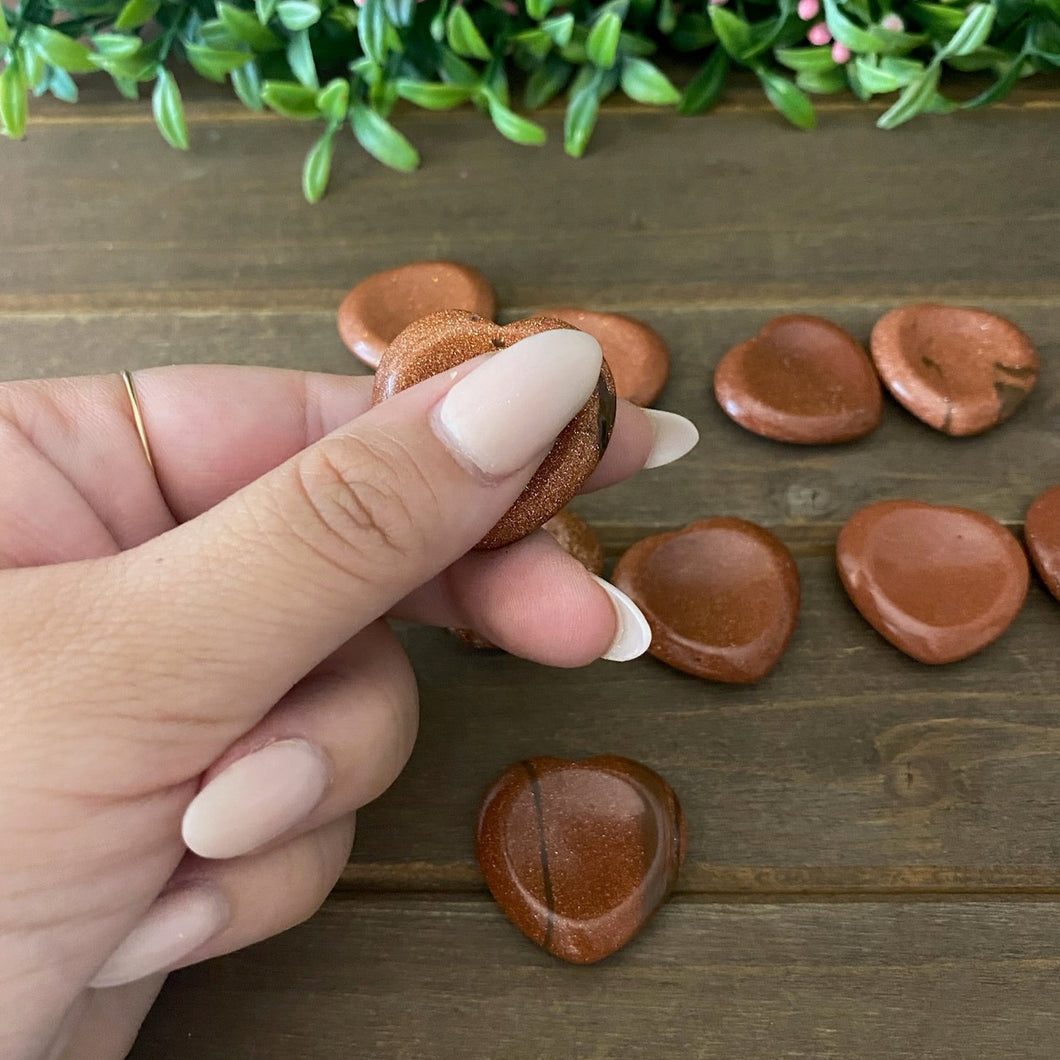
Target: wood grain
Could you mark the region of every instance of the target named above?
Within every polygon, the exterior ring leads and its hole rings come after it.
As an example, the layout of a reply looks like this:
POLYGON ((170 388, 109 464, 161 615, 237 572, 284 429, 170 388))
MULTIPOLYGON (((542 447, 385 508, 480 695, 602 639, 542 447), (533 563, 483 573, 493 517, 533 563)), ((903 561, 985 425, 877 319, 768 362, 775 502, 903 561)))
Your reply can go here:
POLYGON ((173 976, 132 1055, 137 1060, 290 1057, 311 1060, 350 1056, 404 1060, 454 1057, 515 1060, 690 1057, 702 1060, 851 1060, 963 1060, 1006 1057, 1041 1060, 1054 1056, 1060 1024, 1060 940, 1053 903, 716 905, 671 902, 628 949, 590 969, 564 965, 535 948, 486 901, 404 901, 388 900, 331 901, 312 922, 244 954, 173 976))

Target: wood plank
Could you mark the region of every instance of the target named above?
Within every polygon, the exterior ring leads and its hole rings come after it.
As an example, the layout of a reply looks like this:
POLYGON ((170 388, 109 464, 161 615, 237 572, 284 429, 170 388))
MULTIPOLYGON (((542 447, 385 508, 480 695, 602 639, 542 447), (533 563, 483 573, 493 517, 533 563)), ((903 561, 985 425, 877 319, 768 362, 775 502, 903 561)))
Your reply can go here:
POLYGON ((487 900, 451 902, 390 900, 332 901, 308 924, 246 952, 172 975, 131 1056, 136 1060, 321 1059, 342 1056, 412 1060, 454 1057, 517 1060, 687 1057, 810 1060, 964 1060, 991 1057, 1052 1058, 1060 1026, 1060 911, 1056 903, 711 905, 671 902, 627 949, 590 969, 563 965, 525 940, 487 900))
POLYGON ((830 112, 813 135, 792 130, 767 109, 730 109, 697 121, 635 108, 606 115, 590 156, 578 162, 562 157, 560 115, 546 116, 552 142, 544 150, 516 149, 476 115, 408 114, 403 128, 421 148, 426 166, 414 176, 397 176, 349 145, 338 154, 333 192, 315 208, 299 202, 298 183, 302 156, 318 130, 296 122, 205 116, 193 125, 193 150, 185 155, 165 151, 147 121, 43 123, 28 144, 5 153, 5 186, 33 189, 34 210, 6 210, 0 222, 0 308, 41 307, 59 311, 94 302, 143 307, 207 304, 259 296, 295 308, 326 295, 327 306, 357 277, 402 261, 437 255, 470 260, 495 278, 503 303, 513 307, 607 296, 626 303, 679 304, 748 297, 915 296, 925 288, 967 297, 1054 293, 1060 279, 1054 173, 1060 168, 1060 138, 1041 135, 1043 114, 1032 107, 927 119, 881 134, 863 107, 830 112), (1025 164, 1028 143, 1035 144, 1035 166, 1025 164))

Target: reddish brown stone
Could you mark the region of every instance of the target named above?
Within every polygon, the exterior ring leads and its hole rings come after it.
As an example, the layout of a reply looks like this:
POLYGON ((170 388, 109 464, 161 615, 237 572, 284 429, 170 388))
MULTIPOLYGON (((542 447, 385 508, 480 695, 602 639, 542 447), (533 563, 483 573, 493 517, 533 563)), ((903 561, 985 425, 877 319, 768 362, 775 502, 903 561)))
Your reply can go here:
POLYGON ((894 397, 915 416, 936 429, 955 436, 976 435, 1008 419, 1033 388, 1039 371, 1039 357, 1029 338, 1009 320, 979 309, 920 303, 896 309, 878 320, 871 337, 871 352, 879 374, 894 397))
MULTIPOLYGON (((605 360, 596 392, 563 431, 513 506, 477 546, 484 549, 500 547, 526 536, 547 521, 571 500, 599 462, 608 443, 615 416, 615 393, 613 379, 605 360)), ((529 318, 502 327, 473 314, 451 310, 433 314, 411 324, 389 345, 380 361, 373 390, 373 405, 438 373, 445 372, 474 357, 504 349, 529 335, 571 327, 564 322, 544 317, 529 318)))
POLYGON ((574 308, 546 309, 543 315, 563 320, 597 339, 614 376, 617 396, 641 407, 648 407, 656 400, 666 383, 670 368, 670 354, 665 340, 650 325, 625 315, 574 308))
POLYGON ((555 956, 577 964, 594 963, 628 944, 673 889, 687 846, 685 819, 673 790, 657 773, 637 762, 617 756, 600 756, 577 762, 548 757, 533 758, 508 767, 487 793, 478 820, 475 850, 488 887, 504 912, 527 936, 555 956))
POLYGON ((778 663, 796 626, 801 589, 797 569, 789 551, 776 537, 758 525, 739 519, 718 517, 699 521, 681 530, 644 539, 628 550, 618 562, 611 581, 638 604, 652 629, 650 654, 676 668, 709 679, 734 683, 751 683, 764 677, 778 663))
POLYGON ((374 369, 387 345, 406 327, 415 320, 441 310, 458 308, 492 320, 496 309, 494 293, 486 277, 471 267, 450 261, 427 261, 413 263, 369 276, 354 287, 341 303, 338 313, 338 327, 342 340, 359 359, 374 369))
MULTIPOLYGON (((591 526, 574 513, 565 509, 543 524, 542 529, 549 533, 561 547, 593 574, 600 575, 603 569, 603 550, 598 538, 591 526)), ((471 647, 485 650, 497 647, 491 641, 470 629, 451 629, 452 633, 471 647)))
POLYGON ((974 654, 999 637, 1018 614, 1028 590, 1029 568, 1022 548, 1011 533, 987 515, 969 509, 936 506, 909 500, 878 502, 859 511, 842 527, 837 544, 837 561, 842 582, 858 610, 879 633, 899 649, 923 663, 938 664, 956 661, 974 654))
POLYGON ((1054 597, 1060 600, 1060 484, 1042 493, 1033 503, 1027 513, 1025 524, 1025 538, 1029 552, 1040 577, 1054 597))
POLYGON ((827 444, 843 442, 862 437, 878 427, 882 412, 882 390, 869 356, 855 338, 839 326, 823 318, 809 315, 788 315, 773 319, 752 338, 730 349, 718 364, 714 378, 715 396, 723 409, 736 423, 757 434, 776 440, 802 444, 827 444))

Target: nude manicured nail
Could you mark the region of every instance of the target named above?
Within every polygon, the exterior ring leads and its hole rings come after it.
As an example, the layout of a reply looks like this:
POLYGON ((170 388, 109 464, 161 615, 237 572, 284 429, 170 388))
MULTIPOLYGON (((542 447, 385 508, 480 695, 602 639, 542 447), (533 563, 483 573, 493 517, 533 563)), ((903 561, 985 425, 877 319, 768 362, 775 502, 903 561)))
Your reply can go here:
POLYGON ((117 986, 138 980, 176 964, 221 931, 228 923, 230 915, 229 906, 223 895, 212 888, 196 885, 181 888, 159 897, 99 971, 90 985, 97 988, 117 986))
POLYGON ((629 597, 613 585, 595 575, 590 575, 607 593, 616 612, 617 624, 617 632, 611 646, 600 658, 610 661, 629 661, 642 655, 648 648, 651 642, 651 629, 641 611, 629 597))
POLYGON ((458 457, 492 478, 502 478, 519 470, 547 451, 558 434, 590 398, 598 383, 602 358, 600 344, 588 334, 572 330, 558 330, 532 335, 495 354, 453 386, 439 406, 435 418, 435 430, 443 442, 458 457))
POLYGON ((644 409, 645 414, 649 417, 654 435, 654 442, 644 465, 645 469, 659 467, 677 460, 688 453, 698 443, 699 433, 694 424, 683 416, 660 410, 644 409))
POLYGON ((328 766, 323 754, 311 744, 301 739, 289 739, 272 743, 234 762, 209 782, 188 806, 183 819, 182 830, 184 841, 191 851, 205 858, 228 858, 246 854, 285 832, 309 815, 324 795, 329 779, 328 766))

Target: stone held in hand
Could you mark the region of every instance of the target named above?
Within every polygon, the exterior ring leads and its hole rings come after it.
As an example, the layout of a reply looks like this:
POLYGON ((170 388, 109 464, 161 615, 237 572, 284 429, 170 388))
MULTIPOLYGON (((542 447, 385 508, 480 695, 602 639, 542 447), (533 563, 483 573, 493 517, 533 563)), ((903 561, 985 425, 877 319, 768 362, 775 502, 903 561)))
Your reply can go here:
MULTIPOLYGON (((572 511, 564 509, 543 524, 542 528, 567 552, 591 573, 599 576, 603 570, 603 551, 600 541, 592 527, 572 511)), ((485 650, 497 648, 494 644, 474 630, 456 628, 449 630, 470 647, 485 650)))
POLYGON ((1043 582, 1056 599, 1060 601, 1060 484, 1045 491, 1036 498, 1027 513, 1025 523, 1025 539, 1029 553, 1043 582))
POLYGON ((772 533, 753 523, 738 518, 716 517, 698 521, 678 531, 649 537, 633 545, 619 560, 611 580, 639 606, 652 629, 651 655, 672 666, 700 677, 728 683, 752 683, 765 677, 779 662, 794 631, 799 613, 800 585, 797 567, 788 549, 772 533))
POLYGON ((346 295, 338 310, 338 328, 343 342, 364 363, 374 369, 385 349, 402 330, 416 320, 435 312, 447 309, 461 309, 492 320, 496 310, 495 296, 489 281, 477 269, 452 261, 438 260, 417 262, 374 274, 361 281, 346 295))
POLYGON ((811 315, 786 315, 772 319, 754 337, 730 349, 719 362, 714 375, 714 391, 720 406, 735 422, 754 433, 774 440, 802 444, 833 444, 861 438, 878 427, 882 413, 882 392, 873 364, 864 348, 847 331, 827 319, 811 315))
POLYGON ((894 500, 873 504, 858 511, 842 528, 837 543, 837 561, 842 583, 861 615, 891 644, 923 663, 940 664, 961 660, 983 649, 1005 631, 1021 609, 1029 587, 1029 566, 1022 547, 1008 529, 983 513, 963 508, 938 506, 911 500, 894 500))
POLYGON ((481 806, 476 833, 476 854, 489 889, 502 910, 522 932, 553 955, 576 964, 591 964, 626 946, 661 905, 673 887, 687 850, 686 824, 678 799, 667 782, 647 766, 623 757, 608 755, 575 761, 551 757, 532 758, 509 766, 494 782, 481 806))
POLYGON ((954 436, 976 435, 1009 419, 1033 388, 1039 372, 1039 357, 1029 337, 1012 322, 981 309, 918 303, 893 310, 878 320, 871 335, 871 352, 879 374, 892 394, 909 412, 934 428, 954 436))
POLYGON ((670 354, 665 340, 648 324, 627 315, 576 308, 545 309, 542 314, 562 320, 596 338, 614 376, 617 396, 641 407, 649 407, 656 400, 666 384, 670 369, 670 354))
MULTIPOLYGON (((616 411, 615 383, 605 360, 595 393, 558 436, 554 444, 512 507, 475 547, 482 549, 496 548, 514 542, 534 531, 564 507, 574 496, 599 463, 609 441, 616 411)), ((372 397, 373 405, 438 373, 446 372, 471 359, 506 348, 527 337, 549 331, 573 328, 565 322, 545 317, 534 317, 501 326, 472 313, 447 309, 416 321, 403 330, 385 350, 377 369, 372 397)))

